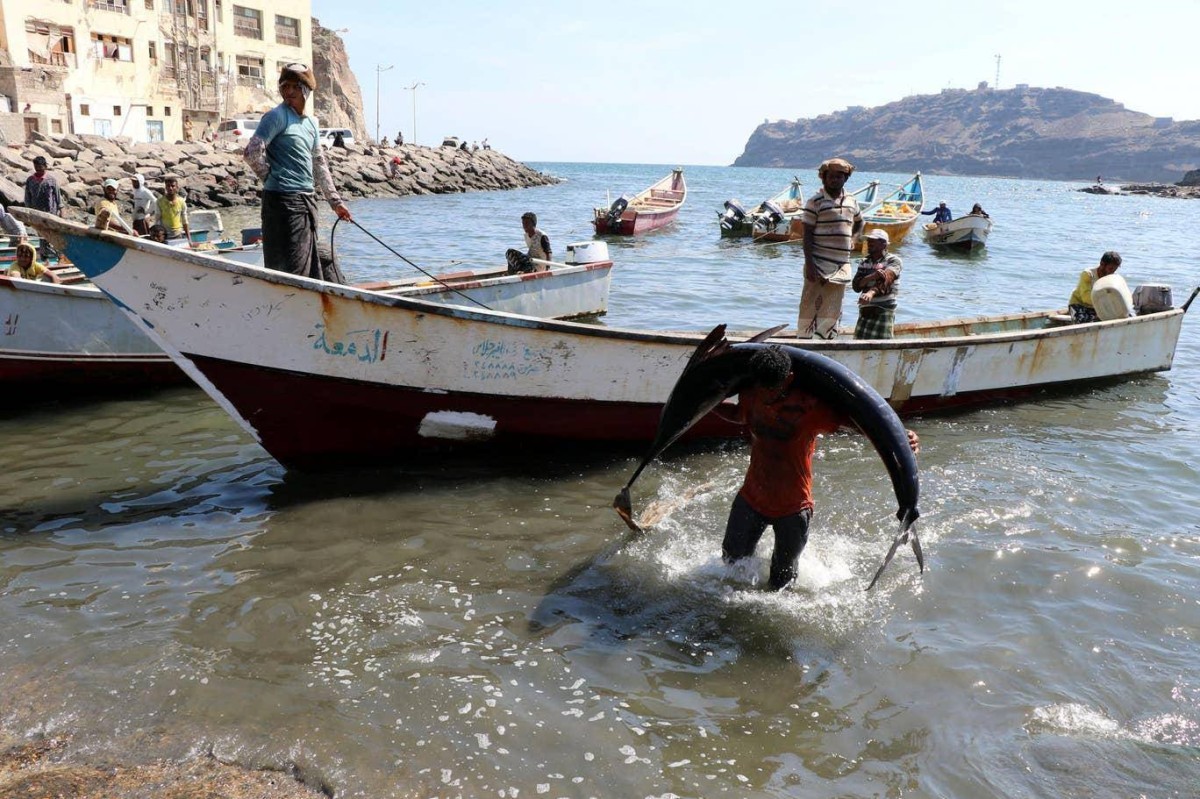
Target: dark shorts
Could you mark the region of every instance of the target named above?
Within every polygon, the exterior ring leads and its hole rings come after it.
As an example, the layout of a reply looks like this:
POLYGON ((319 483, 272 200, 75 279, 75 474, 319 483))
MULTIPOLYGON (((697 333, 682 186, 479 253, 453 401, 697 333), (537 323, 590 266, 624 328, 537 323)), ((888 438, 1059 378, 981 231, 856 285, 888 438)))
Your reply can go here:
POLYGON ((734 500, 730 512, 722 546, 724 560, 729 563, 751 556, 768 525, 772 526, 775 538, 770 570, 769 588, 780 591, 796 578, 796 563, 806 544, 812 509, 806 509, 794 514, 777 518, 770 518, 756 511, 739 493, 734 500))
POLYGON ((1094 308, 1086 306, 1073 304, 1068 306, 1070 314, 1076 324, 1084 324, 1099 321, 1094 308))

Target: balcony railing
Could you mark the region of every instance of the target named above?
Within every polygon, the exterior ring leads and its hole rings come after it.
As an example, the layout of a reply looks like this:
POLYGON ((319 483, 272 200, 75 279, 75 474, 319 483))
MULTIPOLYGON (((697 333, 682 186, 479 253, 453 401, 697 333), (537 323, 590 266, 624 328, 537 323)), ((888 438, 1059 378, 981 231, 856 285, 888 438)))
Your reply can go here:
POLYGON ((242 75, 237 75, 237 81, 238 85, 251 87, 264 88, 265 84, 262 76, 242 75))
POLYGON ((298 35, 291 33, 286 33, 277 31, 276 36, 277 43, 296 47, 300 46, 300 38, 298 35))
POLYGON ((262 35, 261 26, 255 22, 246 22, 239 20, 235 20, 234 25, 235 34, 240 36, 262 40, 262 35))
POLYGON ((28 50, 30 63, 33 64, 74 68, 77 65, 75 53, 51 52, 37 52, 28 50))
POLYGON ((130 10, 127 0, 88 0, 88 7, 90 8, 111 11, 130 15, 130 10))

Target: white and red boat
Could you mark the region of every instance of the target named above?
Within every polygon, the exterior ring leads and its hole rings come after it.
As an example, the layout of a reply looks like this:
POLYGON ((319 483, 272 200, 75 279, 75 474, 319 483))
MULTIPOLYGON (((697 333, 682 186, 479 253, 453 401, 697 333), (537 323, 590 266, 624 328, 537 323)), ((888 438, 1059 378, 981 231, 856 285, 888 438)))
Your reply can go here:
MULTIPOLYGON (((21 387, 23 392, 93 394, 188 383, 189 379, 142 330, 143 324, 134 321, 72 266, 53 267, 63 282, 58 284, 11 278, 0 272, 0 385, 21 387)), ((558 318, 601 315, 607 311, 612 264, 602 241, 568 245, 568 264, 541 262, 545 271, 509 275, 503 267, 357 284, 359 290, 390 296, 410 296, 434 303, 558 318)), ((217 250, 189 251, 164 245, 158 249, 211 259, 217 250)))
POLYGON ((593 222, 597 235, 609 234, 634 235, 665 226, 674 220, 686 199, 687 191, 682 168, 676 168, 672 173, 636 195, 631 199, 622 196, 606 207, 595 208, 593 222))
MULTIPOLYGON (((496 445, 522 449, 559 442, 644 443, 653 438, 664 400, 703 334, 607 328, 434 303, 250 267, 92 229, 32 212, 21 212, 147 331, 173 359, 279 461, 293 467, 325 466, 337 462, 402 461, 424 451, 496 445)), ((1066 388, 1169 369, 1192 292, 1184 306, 1086 325, 1074 325, 1054 311, 896 325, 896 338, 882 341, 772 339, 823 353, 857 372, 903 414, 976 406, 1033 395, 1047 388, 1066 388)), ((744 431, 711 413, 692 428, 692 437, 737 436, 744 431)))

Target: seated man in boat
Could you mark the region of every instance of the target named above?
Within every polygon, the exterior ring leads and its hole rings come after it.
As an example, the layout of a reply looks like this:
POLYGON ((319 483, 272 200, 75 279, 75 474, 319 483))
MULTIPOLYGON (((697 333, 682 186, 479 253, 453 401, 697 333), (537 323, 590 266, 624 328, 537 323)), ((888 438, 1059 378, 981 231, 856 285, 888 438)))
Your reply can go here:
POLYGON ((1095 281, 1116 272, 1122 261, 1121 255, 1114 251, 1107 251, 1102 255, 1098 265, 1082 271, 1077 285, 1070 297, 1068 305, 1069 312, 1076 324, 1080 324, 1099 321, 1092 303, 1092 291, 1095 281))
POLYGON ((969 215, 974 216, 980 216, 985 218, 989 218, 989 216, 982 208, 980 203, 975 203, 972 208, 969 215))
POLYGON ((549 268, 543 264, 535 263, 533 259, 545 261, 551 260, 552 253, 548 236, 537 227, 537 216, 532 212, 526 212, 521 217, 528 253, 523 253, 515 249, 509 249, 506 253, 506 259, 509 273, 524 273, 545 271, 549 268))
POLYGON ((951 221, 953 217, 951 210, 947 206, 945 202, 940 202, 936 209, 926 211, 922 211, 921 215, 934 215, 933 222, 938 224, 951 221))
POLYGON ((857 270, 852 280, 852 288, 859 293, 859 315, 854 334, 855 339, 892 339, 899 289, 898 282, 902 268, 902 261, 897 255, 888 252, 889 237, 886 231, 876 229, 865 234, 869 254, 859 261, 857 270))
POLYGON ((117 201, 118 181, 110 178, 103 181, 103 197, 94 207, 95 218, 94 225, 98 230, 108 230, 112 229, 133 236, 138 235, 129 224, 123 220, 117 201))
POLYGON ((43 264, 36 260, 36 253, 32 245, 27 242, 22 242, 17 245, 14 264, 8 271, 8 276, 21 278, 29 280, 38 280, 55 283, 61 282, 57 275, 43 264))
POLYGON ((160 224, 155 224, 150 227, 147 235, 152 241, 165 244, 168 238, 168 233, 166 228, 160 224))
POLYGON ((191 238, 187 204, 186 200, 179 192, 178 178, 169 176, 164 179, 164 194, 157 199, 156 206, 158 223, 165 227, 169 239, 186 239, 187 246, 191 247, 191 238))

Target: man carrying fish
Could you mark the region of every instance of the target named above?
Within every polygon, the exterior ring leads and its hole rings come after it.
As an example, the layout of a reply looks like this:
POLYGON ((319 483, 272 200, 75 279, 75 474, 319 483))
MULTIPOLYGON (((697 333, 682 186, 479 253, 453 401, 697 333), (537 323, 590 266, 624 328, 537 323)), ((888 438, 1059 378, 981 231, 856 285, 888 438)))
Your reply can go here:
MULTIPOLYGON (((750 462, 743 485, 732 503, 722 545, 723 559, 729 564, 752 556, 768 524, 772 526, 775 538, 768 583, 770 590, 782 590, 797 577, 796 563, 806 544, 813 507, 812 492, 812 460, 819 436, 850 422, 848 416, 803 389, 792 390, 795 379, 790 358, 779 348, 768 347, 757 351, 750 360, 750 368, 757 378, 754 385, 739 392, 739 420, 748 426, 751 439, 750 462)), ((919 439, 914 431, 906 430, 913 455, 919 453, 919 439)))
POLYGON ((752 555, 767 525, 774 527, 775 541, 769 580, 771 590, 781 590, 796 578, 796 562, 805 545, 812 511, 812 460, 818 437, 843 425, 856 428, 868 438, 888 471, 897 501, 900 530, 867 588, 873 587, 902 544, 909 542, 922 572, 925 561, 914 524, 919 516, 918 436, 904 427, 896 413, 879 393, 845 366, 821 354, 791 346, 764 343, 783 326, 768 329, 743 342, 731 344, 725 339, 725 325, 719 325, 697 346, 666 401, 652 445, 612 504, 617 513, 635 533, 645 532, 634 518, 631 487, 648 465, 708 413, 715 411, 729 421, 746 423, 751 439, 750 465, 742 488, 731 508, 722 547, 725 560, 732 563, 752 555), (736 394, 740 396, 736 420, 717 410, 723 401, 736 394))

